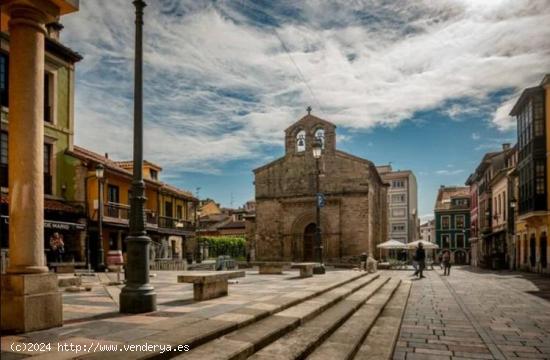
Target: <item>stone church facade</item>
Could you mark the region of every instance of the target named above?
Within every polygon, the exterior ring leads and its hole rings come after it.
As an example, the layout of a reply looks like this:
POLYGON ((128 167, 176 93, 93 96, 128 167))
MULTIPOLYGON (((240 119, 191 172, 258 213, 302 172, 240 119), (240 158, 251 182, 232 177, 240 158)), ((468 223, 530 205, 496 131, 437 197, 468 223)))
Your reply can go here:
POLYGON ((320 176, 320 192, 325 195, 326 203, 321 210, 321 229, 324 248, 324 258, 326 263, 340 263, 357 262, 360 254, 366 251, 370 256, 377 257, 376 244, 387 240, 387 193, 388 185, 384 183, 372 162, 341 151, 336 149, 336 126, 329 122, 309 114, 285 130, 285 156, 254 170, 255 178, 256 204, 255 233, 251 246, 257 260, 315 261, 316 185, 316 161, 312 153, 312 145, 318 137, 323 143, 323 152, 319 160, 320 176))

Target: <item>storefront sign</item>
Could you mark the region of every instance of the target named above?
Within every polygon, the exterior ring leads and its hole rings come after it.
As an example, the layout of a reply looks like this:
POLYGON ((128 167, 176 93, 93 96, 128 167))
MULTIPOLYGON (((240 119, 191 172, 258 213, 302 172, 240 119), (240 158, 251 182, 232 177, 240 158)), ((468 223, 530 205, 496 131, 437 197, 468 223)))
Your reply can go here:
MULTIPOLYGON (((44 228, 46 229, 65 230, 84 230, 86 229, 86 225, 81 223, 77 223, 67 222, 48 220, 44 220, 44 228)), ((3 219, 5 224, 9 226, 9 217, 4 215, 2 215, 2 219, 3 219)))

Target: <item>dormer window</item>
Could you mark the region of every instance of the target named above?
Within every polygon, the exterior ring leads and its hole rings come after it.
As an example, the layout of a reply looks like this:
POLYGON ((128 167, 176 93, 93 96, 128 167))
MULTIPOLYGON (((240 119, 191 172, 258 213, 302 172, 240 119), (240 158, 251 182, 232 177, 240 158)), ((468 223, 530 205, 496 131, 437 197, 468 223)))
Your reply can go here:
POLYGON ((156 180, 158 180, 158 172, 156 170, 150 169, 150 173, 151 179, 156 180))
POLYGON ((325 147, 325 133, 324 129, 320 128, 316 130, 314 135, 316 140, 317 139, 320 140, 320 141, 322 145, 322 149, 326 148, 325 147))
POLYGON ((302 152, 306 150, 306 146, 305 139, 306 133, 304 130, 300 130, 297 134, 296 139, 296 152, 302 152))

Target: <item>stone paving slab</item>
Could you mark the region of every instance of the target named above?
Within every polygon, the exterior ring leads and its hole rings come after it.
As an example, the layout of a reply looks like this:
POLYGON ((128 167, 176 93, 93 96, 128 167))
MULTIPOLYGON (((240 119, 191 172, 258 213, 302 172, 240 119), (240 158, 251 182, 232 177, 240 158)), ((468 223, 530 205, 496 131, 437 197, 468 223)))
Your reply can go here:
POLYGON ((550 279, 535 275, 506 272, 490 272, 475 270, 469 267, 453 267, 451 276, 445 277, 438 270, 426 273, 427 279, 413 280, 413 285, 393 358, 398 359, 526 359, 531 358, 550 359, 550 304, 545 297, 547 291, 550 287, 550 279))
MULTIPOLYGON (((83 277, 83 283, 92 284, 92 291, 80 293, 63 293, 65 323, 63 327, 28 333, 16 337, 2 336, 1 358, 19 358, 31 356, 74 358, 105 358, 107 353, 77 354, 68 352, 34 353, 24 353, 11 350, 10 344, 45 342, 54 345, 66 343, 85 344, 164 344, 177 345, 187 341, 192 342, 202 335, 205 339, 212 334, 216 334, 222 329, 226 332, 303 300, 335 286, 366 275, 357 271, 329 271, 326 275, 307 278, 297 278, 298 271, 288 271, 282 275, 258 275, 253 271, 237 281, 232 280, 230 294, 225 297, 199 302, 193 301, 193 284, 177 284, 177 272, 159 271, 152 281, 157 293, 158 311, 151 313, 135 315, 118 313, 118 299, 111 297, 120 291, 121 286, 106 286, 113 274, 101 274, 101 277, 83 277)), ((147 355, 146 351, 129 353, 108 353, 108 358, 137 358, 147 355)))

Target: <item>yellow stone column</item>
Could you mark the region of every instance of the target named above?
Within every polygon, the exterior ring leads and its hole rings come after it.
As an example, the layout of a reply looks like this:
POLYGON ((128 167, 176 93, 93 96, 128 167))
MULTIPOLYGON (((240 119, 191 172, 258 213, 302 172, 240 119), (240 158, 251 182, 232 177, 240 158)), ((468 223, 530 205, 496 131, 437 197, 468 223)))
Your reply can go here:
POLYGON ((43 102, 44 92, 45 24, 54 20, 61 14, 78 10, 78 1, 44 0, 1 0, 2 20, 9 18, 8 26, 10 38, 9 71, 9 160, 9 259, 10 263, 6 274, 1 276, 1 331, 6 332, 28 332, 62 325, 62 298, 58 287, 56 274, 49 273, 44 260, 44 191, 43 178, 44 106, 43 102))
POLYGON ((43 273, 49 271, 44 262, 44 198, 43 171, 44 117, 44 51, 46 15, 37 9, 27 6, 14 4, 8 8, 11 18, 9 22, 10 42, 10 55, 9 82, 10 86, 9 123, 9 160, 9 214, 10 218, 9 235, 9 253, 10 263, 7 273, 43 273))

